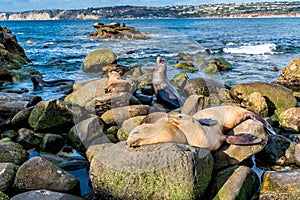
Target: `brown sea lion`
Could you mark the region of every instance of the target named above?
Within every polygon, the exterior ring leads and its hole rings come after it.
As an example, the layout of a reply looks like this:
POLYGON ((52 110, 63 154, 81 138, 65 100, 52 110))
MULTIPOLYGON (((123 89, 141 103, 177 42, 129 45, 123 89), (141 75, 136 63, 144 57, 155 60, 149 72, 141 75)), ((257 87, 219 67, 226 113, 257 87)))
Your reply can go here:
POLYGON ((184 101, 176 89, 169 81, 167 77, 167 68, 166 64, 164 60, 163 61, 159 55, 157 58, 157 67, 154 71, 152 77, 152 84, 154 92, 154 94, 159 102, 173 109, 175 109, 183 106, 184 102, 184 101))
POLYGON ((241 134, 230 136, 225 136, 222 131, 222 126, 218 123, 212 126, 204 126, 199 123, 199 121, 191 116, 183 114, 175 115, 167 114, 167 121, 164 116, 152 124, 144 124, 136 127, 131 131, 127 140, 126 141, 126 145, 130 147, 166 142, 171 142, 185 144, 201 148, 207 148, 211 150, 215 150, 219 148, 225 141, 230 144, 238 144, 242 145, 247 144, 255 144, 261 142, 261 139, 251 135, 247 134, 241 134))
POLYGON ((225 133, 235 127, 235 126, 248 119, 253 119, 261 122, 267 130, 269 133, 276 134, 273 129, 267 121, 263 118, 255 113, 240 107, 236 106, 217 106, 215 107, 208 108, 198 111, 195 115, 194 113, 193 117, 199 120, 200 119, 211 119, 219 121, 217 122, 222 126, 222 130, 224 134, 225 133))
POLYGON ((118 72, 114 71, 110 71, 112 72, 109 72, 109 77, 106 88, 105 87, 105 92, 107 93, 124 92, 131 92, 134 83, 128 80, 123 80, 122 81, 121 76, 118 72))
POLYGON ((53 87, 57 86, 68 85, 72 86, 75 82, 75 80, 69 79, 62 79, 46 81, 41 78, 42 77, 35 75, 30 76, 30 77, 35 89, 39 89, 43 87, 53 87))

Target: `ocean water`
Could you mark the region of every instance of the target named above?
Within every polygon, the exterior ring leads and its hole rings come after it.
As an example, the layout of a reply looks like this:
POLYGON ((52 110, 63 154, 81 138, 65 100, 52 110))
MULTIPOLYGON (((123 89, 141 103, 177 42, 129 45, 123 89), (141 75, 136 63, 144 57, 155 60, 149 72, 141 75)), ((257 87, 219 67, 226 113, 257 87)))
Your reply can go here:
MULTIPOLYGON (((242 19, 157 19, 80 21, 4 21, 0 24, 6 26, 16 35, 20 45, 24 48, 27 55, 32 61, 26 67, 37 69, 43 76, 45 80, 65 78, 81 81, 102 76, 97 74, 88 74, 81 71, 82 61, 89 52, 96 49, 108 48, 114 51, 118 57, 118 63, 127 66, 139 65, 145 68, 155 68, 156 55, 160 55, 168 62, 168 77, 171 78, 182 70, 173 68, 173 64, 179 59, 178 53, 186 53, 196 55, 193 57, 223 57, 233 65, 233 70, 220 73, 216 76, 207 76, 197 62, 195 64, 200 70, 189 74, 190 78, 199 77, 211 78, 221 83, 225 83, 231 86, 240 83, 257 81, 272 82, 278 78, 282 69, 295 57, 300 57, 300 18, 247 18, 242 19), (123 22, 128 26, 132 26, 149 36, 150 40, 111 40, 91 39, 87 36, 96 30, 92 25, 98 21, 106 23, 114 21, 123 22), (211 56, 203 52, 207 48, 212 52, 211 56), (273 72, 274 67, 278 68, 279 72, 273 72), (133 51, 133 54, 127 55, 127 51, 133 51)), ((29 78, 26 80, 6 86, 16 88, 24 87, 29 89, 29 93, 38 94, 45 100, 63 96, 52 88, 46 88, 35 92, 29 78)))

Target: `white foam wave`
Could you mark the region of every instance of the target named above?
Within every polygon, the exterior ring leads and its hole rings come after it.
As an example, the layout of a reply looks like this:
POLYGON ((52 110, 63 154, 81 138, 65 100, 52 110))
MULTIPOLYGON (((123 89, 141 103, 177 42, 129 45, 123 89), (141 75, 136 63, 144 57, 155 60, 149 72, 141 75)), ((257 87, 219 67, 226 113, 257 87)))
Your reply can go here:
POLYGON ((270 43, 266 43, 268 44, 250 45, 246 45, 237 47, 233 47, 225 48, 222 50, 226 53, 237 54, 257 54, 255 55, 262 54, 275 54, 274 50, 276 50, 276 44, 270 43))

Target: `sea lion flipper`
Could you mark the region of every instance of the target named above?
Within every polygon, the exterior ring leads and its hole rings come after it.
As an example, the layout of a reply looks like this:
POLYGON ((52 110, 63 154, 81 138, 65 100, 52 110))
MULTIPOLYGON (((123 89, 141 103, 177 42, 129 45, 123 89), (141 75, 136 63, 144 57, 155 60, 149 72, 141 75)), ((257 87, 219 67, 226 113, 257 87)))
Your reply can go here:
POLYGON ((204 126, 213 126, 217 124, 219 122, 216 120, 206 118, 204 119, 198 119, 199 123, 204 126))
POLYGON ((157 92, 157 100, 158 100, 163 103, 167 103, 170 107, 175 108, 173 109, 179 108, 181 107, 178 99, 174 98, 171 97, 169 92, 165 91, 167 90, 159 89, 157 92))
POLYGON ((242 133, 238 134, 229 136, 226 136, 226 141, 228 144, 243 145, 250 145, 259 143, 263 140, 262 139, 250 134, 246 133, 242 133))

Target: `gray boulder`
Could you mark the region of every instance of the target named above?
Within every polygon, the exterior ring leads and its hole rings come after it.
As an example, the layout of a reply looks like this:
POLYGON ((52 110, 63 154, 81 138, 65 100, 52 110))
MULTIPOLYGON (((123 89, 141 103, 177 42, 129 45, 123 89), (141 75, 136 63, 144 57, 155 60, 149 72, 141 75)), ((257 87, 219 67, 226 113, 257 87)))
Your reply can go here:
POLYGON ((12 197, 11 200, 50 200, 84 200, 80 197, 68 194, 56 192, 48 190, 35 190, 33 191, 25 192, 12 197))
POLYGON ((27 153, 26 151, 20 144, 12 142, 2 142, 4 143, 0 143, 0 163, 13 163, 17 165, 19 165, 23 163, 27 158, 27 153))
POLYGON ((6 190, 12 186, 15 175, 18 168, 18 166, 12 163, 0 163, 0 190, 1 192, 5 192, 6 190))
POLYGON ((130 199, 193 199, 201 197, 208 185, 212 174, 213 164, 213 159, 209 150, 194 148, 189 146, 172 143, 166 143, 142 146, 137 148, 130 148, 126 147, 125 142, 115 144, 97 145, 90 147, 87 154, 91 160, 90 173, 90 177, 93 188, 99 198, 130 199))
POLYGON ((20 166, 17 172, 14 182, 14 188, 18 191, 22 192, 23 191, 35 190, 44 189, 70 193, 78 193, 79 189, 79 182, 77 178, 69 173, 54 165, 53 163, 38 156, 37 156, 28 160, 20 166))

